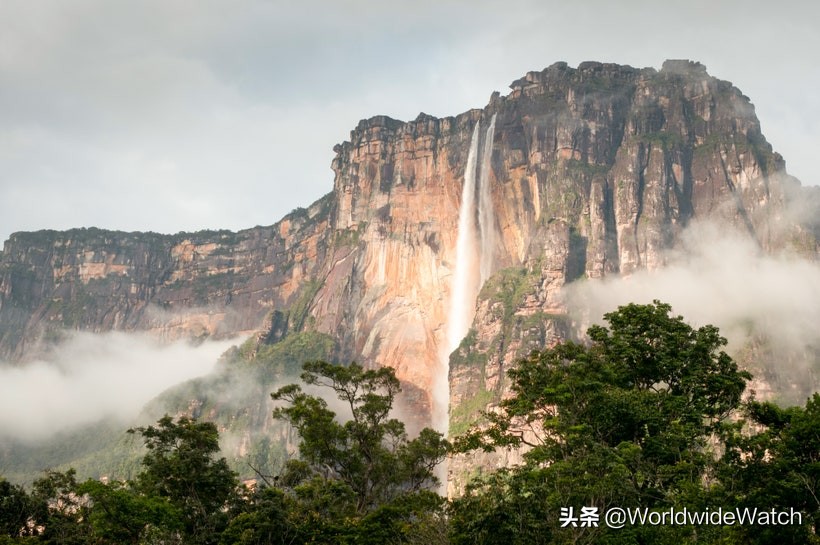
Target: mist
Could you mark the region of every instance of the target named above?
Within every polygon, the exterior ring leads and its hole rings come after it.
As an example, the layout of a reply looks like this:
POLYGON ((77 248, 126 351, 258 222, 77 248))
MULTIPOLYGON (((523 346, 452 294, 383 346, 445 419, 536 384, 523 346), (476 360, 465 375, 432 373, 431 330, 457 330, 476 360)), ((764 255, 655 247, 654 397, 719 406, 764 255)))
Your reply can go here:
POLYGON ((625 278, 580 281, 568 286, 565 293, 568 308, 574 319, 584 327, 592 323, 603 323, 603 314, 631 302, 645 304, 655 299, 671 304, 675 315, 681 315, 693 327, 714 323, 728 342, 727 352, 745 365, 772 390, 763 396, 802 404, 802 397, 818 389, 818 358, 820 344, 820 265, 786 252, 774 256, 764 254, 748 235, 707 223, 699 223, 688 227, 683 234, 680 247, 668 254, 668 267, 654 271, 642 271, 625 278))
POLYGON ((113 332, 104 334, 76 333, 70 336, 49 355, 40 360, 16 366, 0 362, 0 439, 12 439, 29 442, 45 439, 57 432, 69 431, 108 418, 117 418, 125 423, 137 416, 146 403, 168 388, 184 381, 210 373, 220 355, 237 341, 206 341, 196 346, 184 341, 164 344, 145 334, 113 332))

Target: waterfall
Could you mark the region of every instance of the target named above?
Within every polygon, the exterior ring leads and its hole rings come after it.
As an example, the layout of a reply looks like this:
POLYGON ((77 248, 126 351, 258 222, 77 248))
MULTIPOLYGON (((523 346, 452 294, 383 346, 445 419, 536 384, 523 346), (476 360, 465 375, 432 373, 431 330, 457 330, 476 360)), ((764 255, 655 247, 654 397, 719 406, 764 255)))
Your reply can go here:
POLYGON ((459 215, 454 268, 446 332, 446 345, 441 354, 442 377, 436 385, 434 416, 435 427, 446 434, 449 426, 449 356, 459 345, 468 332, 474 317, 476 299, 481 286, 491 274, 494 263, 496 238, 495 231, 495 221, 489 184, 489 178, 496 116, 493 115, 481 147, 482 133, 479 121, 474 128, 466 163, 459 215))
POLYGON ((491 121, 486 133, 481 160, 479 188, 478 215, 480 231, 480 272, 479 289, 492 273, 495 260, 495 220, 491 197, 489 182, 494 134, 495 128, 496 114, 493 114, 491 121))
POLYGON ((449 418, 448 414, 449 404, 449 355, 458 345, 469 329, 472 318, 474 302, 478 287, 475 272, 479 265, 476 223, 475 219, 478 152, 480 136, 480 125, 478 122, 473 131, 465 170, 458 224, 455 265, 452 283, 446 333, 446 347, 441 353, 442 375, 436 385, 434 416, 435 428, 446 434, 448 430, 449 418))
POLYGON ((476 210, 476 192, 478 153, 480 134, 480 124, 477 122, 473 132, 466 165, 458 225, 455 268, 453 278, 447 330, 447 346, 448 356, 458 345, 469 329, 472 318, 475 296, 479 286, 475 274, 479 261, 479 249, 475 218, 476 210))

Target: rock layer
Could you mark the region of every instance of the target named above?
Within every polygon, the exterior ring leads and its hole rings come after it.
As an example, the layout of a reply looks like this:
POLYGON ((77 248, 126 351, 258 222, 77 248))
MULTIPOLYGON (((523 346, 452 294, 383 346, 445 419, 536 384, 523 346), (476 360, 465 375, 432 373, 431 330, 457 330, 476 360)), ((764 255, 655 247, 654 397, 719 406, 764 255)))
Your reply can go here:
POLYGON ((394 367, 407 392, 407 402, 422 423, 429 417, 435 383, 447 377, 439 358, 445 341, 461 192, 471 136, 476 124, 496 120, 488 180, 495 221, 495 273, 482 289, 468 342, 453 354, 449 379, 452 403, 451 424, 457 430, 504 393, 505 371, 520 354, 566 337, 569 328, 558 292, 569 282, 662 267, 681 230, 694 218, 717 219, 747 231, 765 251, 790 247, 815 260, 818 254, 818 226, 799 222, 787 214, 789 201, 805 199, 797 181, 785 174, 784 161, 763 138, 751 101, 730 83, 709 76, 702 65, 687 61, 667 61, 660 70, 587 62, 574 69, 561 62, 513 82, 507 97, 494 92, 487 107, 440 120, 424 113, 408 123, 381 116, 362 121, 335 150, 333 191, 306 210, 297 210, 276 224, 233 233, 223 231, 172 235, 109 232, 95 229, 14 234, 0 257, 0 358, 24 361, 62 330, 149 330, 166 337, 220 335, 258 330, 260 343, 275 343, 293 331, 315 331, 337 339, 340 359, 394 367))

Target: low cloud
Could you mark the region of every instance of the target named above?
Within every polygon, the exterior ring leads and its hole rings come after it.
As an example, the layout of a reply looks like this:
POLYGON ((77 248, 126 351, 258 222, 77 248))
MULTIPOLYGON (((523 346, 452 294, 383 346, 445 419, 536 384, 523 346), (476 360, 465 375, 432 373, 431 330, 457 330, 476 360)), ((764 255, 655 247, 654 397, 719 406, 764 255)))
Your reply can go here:
POLYGON ((137 416, 146 403, 166 389, 182 382, 211 372, 219 356, 236 341, 207 341, 196 346, 183 341, 163 345, 148 335, 118 332, 101 334, 83 333, 73 334, 46 358, 20 366, 13 366, 0 362, 0 438, 34 441, 46 438, 59 431, 67 431, 111 417, 127 421, 137 416))
POLYGON ((728 352, 749 363, 749 368, 773 388, 772 396, 791 402, 802 403, 801 398, 818 388, 818 358, 820 344, 820 264, 790 255, 765 255, 748 236, 708 224, 690 226, 683 234, 681 247, 669 256, 669 266, 655 271, 643 271, 624 278, 584 281, 571 284, 565 292, 568 307, 579 324, 601 323, 603 314, 627 303, 649 303, 655 299, 671 304, 674 312, 694 326, 714 323, 729 341, 728 352))

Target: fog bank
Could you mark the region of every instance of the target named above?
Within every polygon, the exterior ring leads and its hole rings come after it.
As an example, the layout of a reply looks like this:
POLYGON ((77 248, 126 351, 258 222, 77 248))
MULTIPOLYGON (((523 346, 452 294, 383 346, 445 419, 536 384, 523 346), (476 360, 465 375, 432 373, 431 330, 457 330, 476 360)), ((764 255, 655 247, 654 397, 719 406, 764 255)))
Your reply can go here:
POLYGON ((68 431, 110 416, 126 421, 136 416, 146 403, 166 389, 183 381, 210 373, 220 355, 236 341, 206 341, 195 347, 184 340, 165 345, 145 334, 112 332, 103 334, 83 333, 73 334, 46 358, 19 366, 12 366, 0 361, 0 438, 32 441, 45 438, 59 431, 68 431))
POLYGON ((683 234, 680 248, 669 254, 669 266, 656 271, 642 271, 628 277, 576 282, 567 287, 565 294, 570 313, 580 324, 601 323, 603 314, 627 303, 649 303, 655 299, 671 304, 675 313, 694 326, 714 323, 729 341, 728 351, 736 357, 745 356, 752 364, 750 370, 780 378, 780 386, 800 391, 800 395, 818 389, 818 357, 820 346, 820 264, 785 253, 774 256, 764 254, 748 235, 702 223, 688 227, 683 234))

